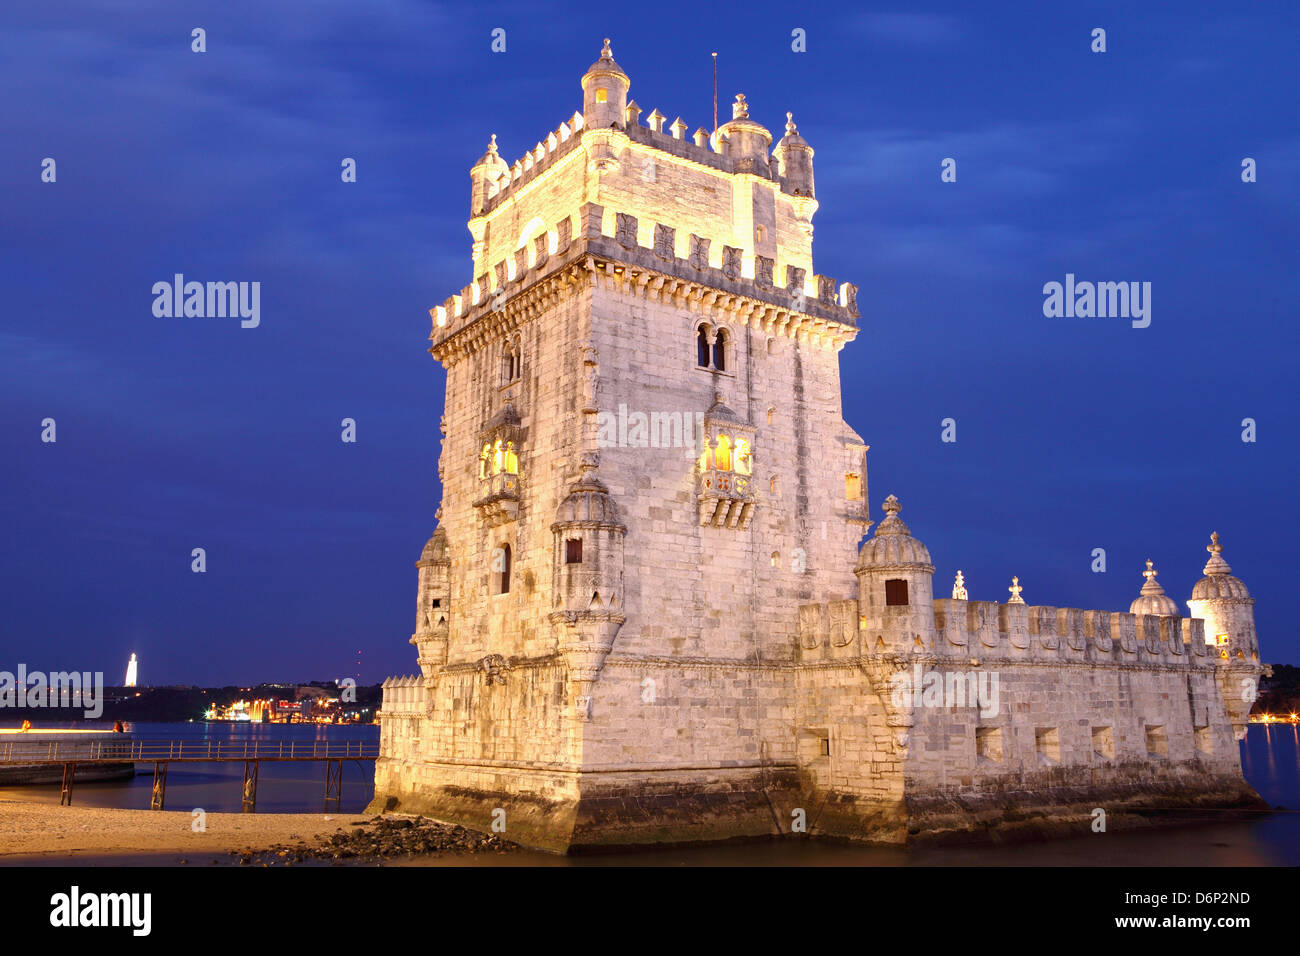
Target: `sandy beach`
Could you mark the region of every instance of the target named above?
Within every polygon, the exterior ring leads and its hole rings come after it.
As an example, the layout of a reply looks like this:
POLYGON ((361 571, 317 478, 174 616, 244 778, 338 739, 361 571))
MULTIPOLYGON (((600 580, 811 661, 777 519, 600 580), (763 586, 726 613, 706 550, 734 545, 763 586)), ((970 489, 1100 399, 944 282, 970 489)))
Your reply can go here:
POLYGON ((364 814, 207 813, 205 830, 196 833, 190 812, 54 806, 47 804, 0 801, 0 864, 7 858, 46 856, 62 857, 173 853, 178 854, 225 856, 232 850, 261 850, 277 844, 325 841, 337 831, 351 831, 351 824, 367 819, 364 814))

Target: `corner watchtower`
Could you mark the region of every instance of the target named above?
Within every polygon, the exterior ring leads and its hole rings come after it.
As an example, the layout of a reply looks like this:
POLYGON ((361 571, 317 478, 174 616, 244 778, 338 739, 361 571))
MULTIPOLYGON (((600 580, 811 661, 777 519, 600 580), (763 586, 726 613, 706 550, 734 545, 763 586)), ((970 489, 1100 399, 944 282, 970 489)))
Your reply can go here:
POLYGON ((599 58, 582 78, 581 83, 584 95, 583 113, 587 126, 594 129, 624 128, 630 79, 613 58, 610 46, 610 39, 606 38, 599 58))

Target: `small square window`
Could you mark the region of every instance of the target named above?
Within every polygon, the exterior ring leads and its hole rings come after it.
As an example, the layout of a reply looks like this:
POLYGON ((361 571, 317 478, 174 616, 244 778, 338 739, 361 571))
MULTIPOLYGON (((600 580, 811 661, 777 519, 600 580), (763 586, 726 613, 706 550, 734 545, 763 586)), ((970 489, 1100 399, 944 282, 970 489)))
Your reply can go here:
POLYGON ((607 90, 603 89, 597 89, 595 100, 598 103, 607 103, 607 90))
POLYGON ((1001 729, 996 727, 976 727, 976 753, 978 759, 995 762, 1000 762, 1003 756, 1002 739, 1001 729))
POLYGON ((1214 753, 1213 740, 1213 732, 1209 726, 1194 727, 1194 733, 1195 749, 1197 753, 1205 755, 1211 755, 1214 753))
POLYGON ((905 606, 909 604, 907 580, 897 579, 891 579, 885 581, 885 605, 890 606, 905 606))
POLYGON ((1059 734, 1057 728, 1036 728, 1035 737, 1036 750, 1039 763, 1049 765, 1059 763, 1060 756, 1059 734))
POLYGON ((578 564, 582 563, 582 547, 583 543, 582 539, 567 539, 565 543, 565 564, 578 564))
POLYGON ((1091 729, 1092 745, 1094 758, 1101 760, 1111 760, 1115 759, 1114 736, 1113 728, 1109 726, 1096 726, 1091 729))
POLYGON ((1168 742, 1166 729, 1164 725, 1146 725, 1146 743, 1148 757, 1168 757, 1168 742))

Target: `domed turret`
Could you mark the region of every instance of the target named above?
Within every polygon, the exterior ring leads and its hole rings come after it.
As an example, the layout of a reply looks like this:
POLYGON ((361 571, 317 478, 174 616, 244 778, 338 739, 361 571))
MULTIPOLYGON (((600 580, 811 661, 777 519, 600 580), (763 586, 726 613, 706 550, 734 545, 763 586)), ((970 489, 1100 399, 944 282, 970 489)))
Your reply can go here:
POLYGON ((1223 549, 1217 533, 1213 533, 1207 550, 1211 556, 1204 569, 1204 577, 1194 585, 1192 599, 1187 602, 1193 617, 1202 618, 1208 653, 1217 657, 1219 686, 1238 740, 1245 736, 1250 710, 1257 694, 1258 679, 1263 669, 1259 663, 1258 642, 1253 613, 1254 601, 1243 582, 1231 575, 1231 569, 1222 556, 1223 549))
POLYGON ((418 662, 425 677, 430 677, 446 662, 450 611, 450 580, 451 558, 446 532, 439 526, 426 543, 416 564, 418 570, 417 607, 417 620, 415 632, 409 641, 418 649, 418 662))
POLYGON ((772 138, 770 132, 760 124, 749 118, 748 106, 744 94, 738 94, 733 104, 733 119, 719 127, 714 135, 719 143, 726 142, 722 150, 727 156, 752 163, 752 171, 765 175, 769 173, 768 156, 772 138))
POLYGON ((898 515, 901 507, 896 496, 890 495, 882 506, 887 515, 860 549, 855 572, 859 582, 859 605, 865 650, 871 652, 930 653, 934 646, 934 620, 932 598, 932 577, 934 569, 929 551, 922 542, 912 536, 910 530, 898 515))
POLYGON ((1244 583, 1231 574, 1231 569, 1222 555, 1223 549, 1217 533, 1213 533, 1206 549, 1211 555, 1203 570, 1204 577, 1194 585, 1191 599, 1187 602, 1193 616, 1203 618, 1205 622, 1206 643, 1214 648, 1222 661, 1258 661, 1258 646, 1253 617, 1253 599, 1244 583))
POLYGON ((497 181, 509 172, 509 167, 498 153, 495 134, 493 134, 486 152, 474 165, 470 172, 472 184, 471 207, 471 216, 477 216, 482 213, 487 203, 497 192, 497 181))
POLYGON ((568 667, 567 686, 575 717, 584 721, 590 717, 593 688, 619 629, 625 620, 623 587, 625 526, 619 521, 617 506, 607 487, 596 477, 597 458, 589 453, 580 464, 580 474, 560 503, 553 528, 554 608, 548 618, 559 630, 558 645, 568 667))
POLYGON ((781 139, 773 153, 773 157, 777 165, 777 171, 782 180, 783 188, 792 195, 810 197, 814 196, 813 158, 814 152, 812 148, 799 134, 791 112, 787 112, 786 135, 781 139))
POLYGON ((1130 613, 1137 615, 1179 616, 1180 612, 1176 602, 1165 593, 1162 587, 1156 580, 1157 573, 1151 560, 1147 560, 1143 575, 1146 579, 1139 596, 1131 603, 1130 613))
POLYGON ((1251 596, 1243 582, 1231 575, 1231 568, 1222 556, 1223 547, 1219 543, 1219 537, 1216 532, 1211 534, 1211 544, 1205 549, 1211 553, 1211 557, 1203 569, 1204 577, 1193 586, 1192 600, 1232 599, 1239 600, 1250 600, 1251 596))
POLYGON ((893 568, 908 566, 933 571, 930 553, 923 543, 911 536, 910 529, 898 516, 901 506, 894 495, 890 495, 881 506, 888 516, 877 527, 874 535, 863 544, 859 552, 857 570, 886 567, 893 568))
POLYGON ((589 69, 581 80, 584 97, 583 117, 585 127, 592 129, 623 128, 630 81, 629 77, 613 59, 609 41, 606 37, 600 57, 589 69))

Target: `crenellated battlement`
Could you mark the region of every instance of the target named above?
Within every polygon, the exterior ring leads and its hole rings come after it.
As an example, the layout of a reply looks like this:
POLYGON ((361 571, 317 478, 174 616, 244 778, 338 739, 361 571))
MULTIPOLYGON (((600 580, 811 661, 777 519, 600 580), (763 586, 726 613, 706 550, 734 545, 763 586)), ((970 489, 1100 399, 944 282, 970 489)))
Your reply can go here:
MULTIPOLYGON (((747 296, 773 307, 775 324, 791 335, 804 324, 795 317, 803 316, 824 328, 828 322, 853 329, 858 320, 857 286, 822 275, 809 275, 791 264, 779 275, 774 259, 659 222, 642 222, 638 217, 589 202, 560 219, 477 277, 475 281, 430 310, 432 329, 430 339, 436 352, 440 344, 463 332, 481 318, 518 304, 517 294, 584 255, 594 254, 698 284, 698 291, 682 291, 690 298, 711 303, 723 292, 747 296)), ((620 275, 624 270, 616 264, 613 268, 620 275)))
POLYGON ((927 635, 911 627, 916 609, 907 605, 883 608, 882 627, 870 629, 855 600, 800 605, 798 641, 804 661, 879 656, 915 655, 968 661, 990 659, 1052 663, 1081 662, 1100 665, 1129 664, 1213 668, 1220 658, 1205 644, 1205 621, 1195 618, 953 599, 933 600, 933 627, 927 635))
POLYGON ((562 123, 521 157, 508 167, 508 171, 503 175, 487 180, 488 189, 482 214, 490 213, 499 203, 513 196, 513 190, 530 182, 552 166, 554 162, 577 146, 580 134, 584 127, 584 118, 580 112, 575 111, 568 121, 562 123))
POLYGON ((380 712, 381 717, 406 717, 423 716, 426 710, 426 689, 424 680, 418 674, 387 678, 382 685, 382 700, 380 712))
MULTIPOLYGON (((774 154, 762 158, 734 155, 729 152, 730 138, 723 128, 711 134, 701 126, 688 136, 689 125, 679 116, 669 125, 667 117, 656 109, 649 112, 645 126, 640 123, 641 108, 633 101, 626 106, 624 126, 612 128, 633 142, 658 150, 669 155, 729 174, 752 174, 772 182, 790 196, 802 196, 800 189, 791 179, 780 175, 778 162, 774 154)), ((582 112, 577 111, 509 166, 503 175, 487 178, 488 188, 481 214, 489 214, 501 203, 512 197, 517 190, 535 179, 578 145, 587 128, 582 112)))
POLYGON ((1094 663, 1137 663, 1196 666, 1197 662, 1213 664, 1214 658, 1206 654, 1204 620, 1174 616, 1136 615, 1131 613, 954 599, 934 599, 934 646, 930 649, 935 655, 965 658, 985 656, 1052 661, 1087 660, 1094 663))

